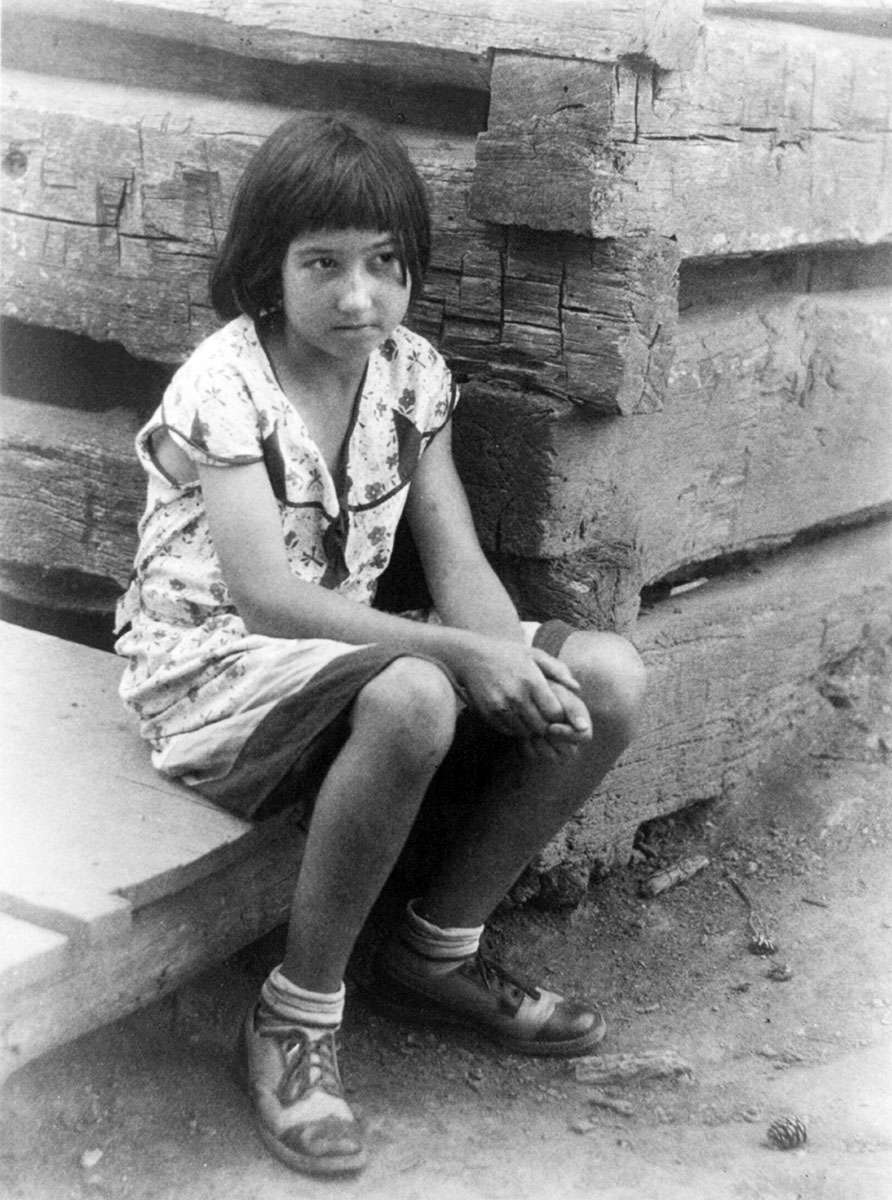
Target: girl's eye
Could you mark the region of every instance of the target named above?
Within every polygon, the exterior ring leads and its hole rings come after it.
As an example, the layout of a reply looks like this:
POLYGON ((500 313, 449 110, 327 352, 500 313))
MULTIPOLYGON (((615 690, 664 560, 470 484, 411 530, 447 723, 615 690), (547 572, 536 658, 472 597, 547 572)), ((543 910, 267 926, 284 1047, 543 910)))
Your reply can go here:
POLYGON ((321 257, 311 261, 309 265, 314 268, 324 270, 331 270, 337 265, 334 259, 330 257, 321 257))
POLYGON ((378 269, 389 274, 397 272, 402 273, 402 262, 398 253, 394 250, 390 250, 379 253, 376 257, 376 265, 378 269))

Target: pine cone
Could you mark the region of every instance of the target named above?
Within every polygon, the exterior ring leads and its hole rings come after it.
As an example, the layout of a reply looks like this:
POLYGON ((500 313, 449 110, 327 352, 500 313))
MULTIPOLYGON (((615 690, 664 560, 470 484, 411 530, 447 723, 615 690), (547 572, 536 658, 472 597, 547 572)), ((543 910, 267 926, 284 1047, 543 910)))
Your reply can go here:
POLYGON ((767 1133, 768 1141, 777 1148, 784 1150, 793 1149, 804 1145, 807 1140, 807 1130, 805 1124, 800 1118, 793 1116, 786 1116, 776 1119, 769 1127, 767 1133))

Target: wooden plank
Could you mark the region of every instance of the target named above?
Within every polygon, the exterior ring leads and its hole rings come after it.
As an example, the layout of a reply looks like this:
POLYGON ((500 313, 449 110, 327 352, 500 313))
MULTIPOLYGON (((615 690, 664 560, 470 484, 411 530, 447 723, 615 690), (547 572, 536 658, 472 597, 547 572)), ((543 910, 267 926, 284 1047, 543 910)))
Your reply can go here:
POLYGON ((648 669, 648 690, 636 739, 583 812, 551 843, 536 865, 543 870, 559 864, 584 868, 595 859, 626 861, 638 824, 695 802, 718 798, 745 784, 749 772, 825 704, 816 687, 820 672, 861 646, 886 644, 892 634, 892 524, 886 523, 858 531, 851 531, 763 562, 758 571, 741 571, 666 602, 641 616, 634 637, 648 669))
POLYGON ((70 940, 61 934, 0 913, 0 996, 41 984, 47 979, 64 971, 69 963, 70 940))
POLYGON ((814 30, 713 18, 705 25, 692 68, 661 76, 622 65, 613 76, 593 65, 508 55, 495 58, 489 130, 480 136, 471 195, 471 214, 482 220, 610 237, 631 237, 646 230, 678 238, 683 257, 755 252, 836 241, 874 243, 892 235, 892 174, 888 146, 888 114, 892 100, 892 42, 814 30))
MULTIPOLYGON (((183 99, 173 121, 170 96, 80 84, 56 88, 52 81, 7 72, 11 109, 4 126, 6 155, 21 165, 17 174, 4 180, 4 312, 21 320, 117 341, 139 357, 177 362, 217 325, 205 297, 207 273, 236 179, 258 141, 253 131, 276 125, 283 112, 183 99)), ((646 236, 621 242, 531 236, 470 221, 466 209, 474 149, 471 140, 414 136, 406 143, 430 189, 436 237, 430 275, 412 322, 450 357, 458 374, 505 380, 606 412, 636 413, 657 407, 669 364, 676 313, 677 246, 670 240, 646 236)))
POLYGON ((246 852, 255 835, 252 827, 201 799, 197 794, 158 775, 150 766, 148 750, 116 695, 124 663, 114 656, 3 623, 0 632, 4 669, 0 682, 0 716, 5 746, 0 772, 0 800, 4 838, 0 847, 1 909, 76 937, 97 940, 122 936, 133 911, 221 869, 246 852))
POLYGON ((892 100, 892 41, 751 21, 743 23, 715 18, 706 24, 696 61, 688 71, 643 80, 636 107, 638 138, 739 137, 743 131, 754 131, 805 151, 816 134, 835 134, 855 140, 865 135, 888 132, 888 114, 892 100))
POLYGON ((529 57, 521 54, 496 54, 493 67, 489 130, 534 123, 555 133, 585 131, 597 139, 631 142, 660 138, 672 144, 691 137, 739 140, 744 131, 773 135, 776 143, 805 141, 817 131, 849 134, 887 131, 892 92, 892 42, 800 28, 779 28, 769 23, 712 19, 704 25, 695 61, 684 71, 654 74, 624 63, 616 67, 556 58, 529 57))
POLYGON ((392 125, 472 135, 486 127, 489 65, 472 66, 469 57, 420 50, 404 55, 405 63, 380 64, 339 60, 324 54, 329 42, 311 40, 304 55, 282 60, 277 39, 270 46, 273 58, 252 54, 247 37, 223 46, 177 37, 178 20, 170 21, 162 14, 155 23, 140 21, 132 28, 74 20, 67 7, 24 4, 4 5, 2 51, 4 67, 71 79, 89 79, 146 89, 182 90, 236 102, 254 102, 293 110, 302 108, 363 112, 392 125))
POLYGON ((589 139, 546 131, 526 132, 505 130, 485 133, 478 139, 478 161, 471 190, 471 214, 479 220, 608 238, 634 238, 649 233, 676 238, 683 258, 773 251, 826 243, 873 244, 892 237, 892 177, 889 133, 870 133, 854 137, 816 131, 800 143, 780 145, 767 133, 742 131, 738 138, 665 143, 662 139, 594 145, 589 139))
MULTIPOLYGON (((147 91, 6 72, 1 83, 7 111, 3 129, 3 229, 4 313, 30 322, 118 341, 137 356, 165 362, 180 362, 217 324, 207 299, 207 276, 236 184, 256 147, 290 112, 267 105, 234 104, 185 94, 147 91)), ((464 164, 466 179, 473 162, 473 141, 407 133, 403 140, 436 194, 444 166, 450 184, 464 164)))
POLYGON ((222 6, 215 0, 32 0, 9 0, 9 9, 25 7, 42 14, 60 12, 82 21, 153 34, 266 58, 298 62, 320 59, 385 69, 477 88, 486 80, 490 49, 498 47, 608 61, 631 55, 645 57, 667 70, 691 61, 703 0, 604 0, 593 6, 585 0, 552 0, 545 11, 535 0, 511 0, 507 3, 444 0, 419 5, 408 0, 346 0, 322 8, 308 0, 270 7, 264 0, 239 0, 222 6))
POLYGON ((764 20, 806 25, 837 32, 855 33, 867 36, 892 37, 892 3, 888 0, 706 0, 705 13, 748 19, 753 18, 764 20))
POLYGON ((293 821, 275 819, 261 826, 250 850, 223 869, 198 879, 183 891, 170 892, 143 908, 126 937, 87 945, 70 961, 68 970, 34 981, 4 997, 0 1037, 0 1080, 32 1058, 170 993, 191 977, 277 926, 287 917, 305 835, 293 821))
MULTIPOLYGON (((467 385, 456 418, 456 452, 483 544, 528 606, 565 607, 567 615, 601 624, 610 612, 625 626, 639 587, 699 562, 787 541, 803 529, 832 523, 892 502, 892 292, 887 288, 805 295, 758 290, 767 283, 767 266, 748 284, 740 272, 725 281, 739 280, 737 304, 706 303, 682 314, 663 410, 648 417, 646 425, 618 420, 589 421, 582 412, 559 408, 542 397, 520 397, 503 389, 467 385)), ((717 283, 701 278, 705 302, 717 283)))
POLYGON ((65 860, 64 848, 51 837, 47 855, 41 854, 41 824, 33 815, 30 821, 15 821, 16 814, 4 813, 4 844, 0 856, 2 879, 0 886, 0 912, 57 932, 78 944, 125 937, 132 920, 131 906, 124 898, 109 894, 84 877, 77 864, 69 865, 65 860))

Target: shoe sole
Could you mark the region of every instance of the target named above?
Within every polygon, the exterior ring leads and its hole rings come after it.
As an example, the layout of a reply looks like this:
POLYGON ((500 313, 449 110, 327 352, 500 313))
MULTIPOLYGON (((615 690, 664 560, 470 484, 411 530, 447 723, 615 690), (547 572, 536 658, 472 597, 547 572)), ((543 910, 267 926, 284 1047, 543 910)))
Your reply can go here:
POLYGON ((307 1175, 312 1175, 325 1177, 355 1175, 364 1170, 367 1164, 367 1153, 364 1151, 359 1154, 341 1157, 332 1156, 322 1159, 305 1156, 282 1145, 275 1136, 268 1131, 259 1120, 254 1119, 257 1131, 267 1150, 292 1170, 307 1175))
POLYGON ((369 1005, 382 1014, 396 1021, 410 1024, 462 1029, 475 1033, 505 1049, 528 1056, 545 1057, 572 1057, 583 1055, 601 1042, 606 1034, 606 1023, 598 1012, 599 1022, 584 1035, 562 1041, 537 1041, 527 1038, 514 1037, 471 1016, 465 1016, 399 984, 378 976, 363 993, 369 1005))

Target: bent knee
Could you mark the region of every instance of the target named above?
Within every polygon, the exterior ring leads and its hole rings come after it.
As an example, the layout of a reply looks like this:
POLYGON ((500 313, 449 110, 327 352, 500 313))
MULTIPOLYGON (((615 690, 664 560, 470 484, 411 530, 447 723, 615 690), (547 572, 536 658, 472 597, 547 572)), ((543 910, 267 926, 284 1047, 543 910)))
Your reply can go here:
POLYGON ((435 663, 428 660, 405 656, 394 660, 361 689, 354 704, 353 727, 360 725, 376 738, 393 744, 407 764, 415 758, 422 765, 432 758, 439 760, 445 755, 453 740, 458 709, 458 699, 448 675, 435 663))
POLYGON ((599 718, 631 727, 640 709, 646 689, 646 669, 640 654, 630 641, 618 634, 604 632, 592 633, 578 632, 569 638, 561 655, 580 683, 583 694, 593 719, 599 718))

